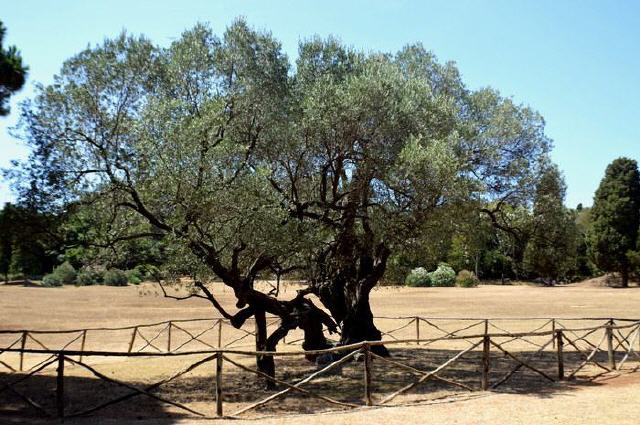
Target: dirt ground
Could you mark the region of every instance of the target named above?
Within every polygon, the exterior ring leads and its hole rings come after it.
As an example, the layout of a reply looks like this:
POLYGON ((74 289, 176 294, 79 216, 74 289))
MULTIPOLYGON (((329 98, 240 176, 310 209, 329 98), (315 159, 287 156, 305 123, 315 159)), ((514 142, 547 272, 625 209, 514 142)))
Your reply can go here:
MULTIPOLYGON (((450 424, 579 424, 636 423, 640 407, 640 374, 625 374, 587 382, 580 380, 562 384, 548 384, 536 379, 535 374, 520 373, 519 380, 494 392, 459 393, 436 384, 421 386, 414 398, 402 398, 402 406, 300 416, 289 413, 315 411, 315 404, 303 396, 289 396, 279 407, 260 411, 260 424, 287 424, 309 419, 321 424, 354 424, 383 421, 391 424, 424 422, 450 424)), ((481 286, 477 288, 379 288, 372 295, 373 312, 380 317, 417 316, 427 317, 496 318, 494 330, 529 331, 546 324, 545 320, 519 322, 518 317, 560 318, 593 317, 640 318, 640 288, 618 289, 579 284, 565 287, 505 286, 481 286)), ((0 329, 58 330, 97 327, 117 327, 179 319, 208 318, 218 316, 204 300, 194 299, 179 301, 164 298, 153 284, 122 288, 100 287, 30 288, 0 285, 0 329)), ((171 408, 137 398, 137 402, 124 403, 96 418, 71 420, 67 423, 106 423, 169 424, 206 423, 177 414, 171 408)), ((184 358, 158 361, 145 358, 134 360, 94 359, 92 364, 102 372, 119 380, 136 384, 147 384, 196 360, 184 358)), ((191 374, 179 383, 170 385, 160 394, 208 413, 214 404, 211 363, 204 370, 191 374)), ((329 377, 309 387, 329 396, 355 401, 361 393, 361 365, 353 364, 344 368, 339 377, 329 377)), ((394 358, 423 370, 430 370, 465 347, 446 344, 430 348, 428 360, 416 346, 394 350, 394 358)), ((100 391, 107 391, 107 386, 97 387, 89 372, 70 367, 68 388, 75 389, 82 399, 71 400, 70 404, 100 399, 100 391)), ((88 334, 87 349, 125 350, 131 334, 126 332, 88 334)), ((314 370, 306 361, 288 358, 279 365, 281 377, 292 381, 314 370)), ((406 319, 378 319, 383 332, 406 326, 392 335, 400 338, 415 338, 415 326, 406 319)), ((429 338, 460 328, 460 321, 435 319, 431 322, 440 329, 421 323, 420 338, 429 338)), ((470 385, 476 385, 479 363, 472 352, 467 367, 451 370, 451 377, 470 385)), ((225 374, 228 387, 248 389, 254 397, 263 394, 252 377, 237 373, 225 374)), ((406 383, 407 376, 397 373, 387 382, 377 384, 376 392, 387 393, 406 383)), ((38 423, 35 417, 25 418, 23 409, 0 416, 0 423, 38 423)), ((243 399, 244 391, 227 394, 226 412, 233 411, 251 401, 243 399)), ((216 285, 213 293, 233 312, 233 293, 216 285)), ((54 391, 53 371, 34 379, 34 386, 54 391)), ((494 379, 512 367, 504 358, 496 356, 493 366, 494 379)), ((63 337, 41 335, 37 338, 49 346, 58 346, 66 341, 63 337)), ((536 366, 552 374, 552 359, 540 357, 536 366)), ((225 328, 222 339, 223 345, 242 335, 225 328)), ((535 349, 515 344, 513 349, 530 356, 535 349)), ((296 288, 293 284, 282 292, 282 298, 292 297, 296 288)), ((217 336, 212 330, 207 341, 214 345, 217 336)), ((477 326, 466 330, 468 334, 478 333, 481 329, 477 326)), ((594 326, 598 321, 581 321, 579 325, 594 326)), ((251 340, 246 338, 244 349, 251 350, 251 340)), ((297 350, 300 346, 290 345, 281 350, 297 350)), ((252 360, 245 357, 240 362, 251 366, 252 360)), ((0 359, 17 360, 4 353, 0 359)), ((157 329, 146 331, 149 340, 157 329)), ((0 393, 0 412, 2 408, 4 393, 0 393)), ((0 347, 12 342, 0 339, 0 347)), ((155 344, 165 344, 162 336, 155 344)), ((185 326, 194 333, 200 329, 185 326)), ((531 342, 544 344, 543 338, 531 342)), ((245 423, 256 423, 256 419, 248 419, 245 423)), ((567 327, 577 322, 565 321, 567 327)))
MULTIPOLYGON (((474 317, 490 318, 535 317, 640 317, 640 287, 618 288, 591 287, 578 284, 556 287, 542 287, 523 285, 482 285, 476 288, 427 288, 381 287, 374 290, 371 297, 372 308, 375 316, 474 317)), ((154 284, 147 283, 139 286, 117 287, 100 286, 51 288, 18 287, 0 285, 0 325, 2 329, 49 329, 53 330, 108 326, 115 327, 175 319, 205 318, 219 316, 206 300, 194 298, 182 301, 163 298, 162 294, 154 284)), ((232 292, 221 285, 214 285, 214 293, 224 306, 233 312, 235 300, 232 292)), ((298 287, 290 284, 281 291, 280 297, 284 299, 292 297, 298 287)))
MULTIPOLYGON (((369 425, 373 423, 381 423, 387 425, 400 425, 424 423, 450 425, 478 425, 482 424, 505 425, 633 425, 638 423, 640 391, 640 374, 635 374, 596 381, 597 385, 560 391, 551 398, 542 397, 538 395, 486 393, 479 393, 463 398, 454 398, 420 405, 386 408, 363 408, 353 412, 316 414, 310 420, 308 415, 288 415, 251 420, 234 420, 228 422, 239 425, 293 425, 309 420, 316 425, 369 425)), ((175 421, 153 419, 137 421, 137 425, 201 425, 217 423, 212 420, 201 420, 187 419, 175 421)), ((117 420, 105 420, 98 423, 105 425, 114 425, 122 423, 117 420)), ((89 421, 75 422, 70 423, 85 424, 94 423, 89 421)))

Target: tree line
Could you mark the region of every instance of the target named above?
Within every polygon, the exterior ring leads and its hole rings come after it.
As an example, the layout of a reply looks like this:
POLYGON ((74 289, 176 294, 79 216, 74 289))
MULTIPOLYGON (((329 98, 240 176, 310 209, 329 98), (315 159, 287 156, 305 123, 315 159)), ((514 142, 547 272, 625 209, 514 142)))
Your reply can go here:
MULTIPOLYGON (((609 165, 594 198, 594 207, 569 208, 564 205, 566 186, 556 165, 551 165, 540 178, 530 208, 511 206, 503 211, 503 220, 509 220, 509 227, 496 227, 489 216, 480 210, 446 216, 426 224, 428 228, 419 233, 420 238, 409 238, 390 258, 388 268, 382 280, 386 284, 403 284, 412 270, 420 267, 435 270, 440 263, 447 263, 456 271, 468 270, 483 280, 540 280, 546 283, 566 283, 599 276, 606 272, 620 273, 623 286, 627 286, 629 279, 640 274, 639 234, 640 188, 636 161, 626 158, 619 158, 609 165)), ((102 282, 101 270, 139 270, 130 274, 132 283, 137 283, 151 270, 164 269, 169 263, 167 245, 158 237, 134 239, 120 242, 116 250, 93 239, 94 223, 83 218, 84 210, 70 206, 65 214, 58 216, 45 214, 21 205, 6 204, 0 212, 0 274, 7 280, 26 278, 41 278, 59 264, 67 262, 78 271, 90 274, 93 280, 81 279, 76 284, 92 284, 102 282)), ((270 271, 260 277, 274 278, 274 273, 270 271)))

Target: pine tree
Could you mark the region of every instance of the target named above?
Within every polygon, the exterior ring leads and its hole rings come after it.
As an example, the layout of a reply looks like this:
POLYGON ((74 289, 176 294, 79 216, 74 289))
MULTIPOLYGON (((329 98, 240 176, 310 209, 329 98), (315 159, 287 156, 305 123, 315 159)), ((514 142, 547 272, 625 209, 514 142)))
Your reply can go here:
POLYGON ((532 234, 525 253, 525 262, 529 273, 544 277, 549 277, 555 280, 566 276, 567 272, 575 267, 576 245, 576 239, 577 231, 573 214, 563 204, 566 191, 566 186, 559 170, 556 165, 551 165, 543 173, 537 185, 534 200, 532 234))
POLYGON ((21 89, 25 82, 25 78, 27 73, 28 67, 23 65, 21 55, 14 45, 5 49, 3 46, 3 40, 6 33, 6 29, 0 20, 0 117, 9 114, 9 108, 7 104, 9 99, 12 94, 21 89))
POLYGON ((592 216, 593 228, 589 238, 590 248, 594 261, 599 268, 605 271, 620 272, 623 286, 628 286, 630 267, 630 255, 636 247, 640 222, 640 175, 636 161, 626 158, 618 158, 609 165, 595 195, 593 208, 591 212, 592 216))

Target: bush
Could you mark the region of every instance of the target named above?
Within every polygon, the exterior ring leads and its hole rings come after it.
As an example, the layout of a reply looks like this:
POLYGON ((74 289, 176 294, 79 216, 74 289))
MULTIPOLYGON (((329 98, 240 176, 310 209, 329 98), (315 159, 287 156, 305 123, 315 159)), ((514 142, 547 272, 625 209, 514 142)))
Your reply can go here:
POLYGON ((105 272, 103 281, 105 285, 114 286, 126 286, 128 281, 127 276, 122 270, 116 269, 110 269, 105 272))
POLYGON ((144 277, 144 274, 141 268, 137 267, 136 268, 129 270, 125 272, 128 282, 128 283, 132 284, 137 285, 141 283, 144 277))
POLYGON ((44 276, 42 280, 42 285, 46 287, 59 287, 63 285, 62 281, 59 276, 54 273, 52 273, 44 276))
POLYGON ((412 270, 407 276, 405 280, 405 285, 412 287, 426 287, 431 286, 431 280, 429 274, 426 269, 422 267, 419 267, 412 270))
POLYGON ((88 285, 100 284, 103 282, 104 272, 102 271, 90 268, 82 268, 78 274, 76 280, 76 284, 90 286, 88 285))
POLYGON ((58 277, 62 284, 72 284, 75 282, 77 274, 75 268, 68 262, 64 262, 53 270, 52 274, 58 277))
POLYGON ((456 279, 456 275, 454 270, 448 264, 444 263, 440 263, 435 271, 429 273, 429 277, 431 282, 431 286, 438 287, 451 287, 455 285, 456 279))
POLYGON ((478 286, 479 280, 476 275, 472 272, 467 270, 461 270, 458 274, 456 278, 456 285, 460 287, 469 288, 478 286))

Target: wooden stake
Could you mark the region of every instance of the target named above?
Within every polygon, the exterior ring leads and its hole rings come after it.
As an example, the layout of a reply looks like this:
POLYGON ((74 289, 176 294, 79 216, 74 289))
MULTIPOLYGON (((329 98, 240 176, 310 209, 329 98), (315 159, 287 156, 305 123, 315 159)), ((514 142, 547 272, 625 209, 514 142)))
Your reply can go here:
MULTIPOLYGON (((554 317, 552 320, 551 318, 552 330, 552 334, 555 335, 556 333, 556 321, 554 317)), ((556 340, 555 338, 552 344, 553 348, 556 348, 556 340)))
POLYGON ((615 360, 613 344, 613 331, 611 323, 613 321, 610 321, 606 328, 607 347, 608 355, 608 364, 610 369, 613 370, 615 369, 615 360))
POLYGON ((173 322, 169 321, 168 326, 168 335, 167 348, 167 352, 171 353, 171 348, 172 330, 172 323, 173 322))
POLYGON ((420 319, 419 317, 415 317, 416 331, 416 335, 417 345, 421 344, 420 343, 420 319))
POLYGON ((131 353, 133 348, 136 336, 138 329, 137 325, 136 327, 134 327, 129 345, 128 349, 128 353, 131 353))
POLYGON ((564 380, 564 368, 563 347, 564 343, 563 338, 563 330, 557 330, 555 335, 556 335, 557 360, 558 364, 558 380, 564 380))
POLYGON ((372 402, 371 391, 372 393, 371 384, 371 359, 370 348, 368 344, 363 345, 364 363, 364 396, 365 402, 367 406, 372 406, 372 402))
POLYGON ((59 418, 64 418, 64 356, 61 352, 58 355, 57 379, 56 382, 57 383, 56 390, 56 400, 57 414, 59 418))
POLYGON ((481 387, 483 391, 487 391, 489 387, 489 380, 490 358, 490 339, 489 335, 485 335, 483 339, 482 369, 481 387))
POLYGON ((82 352, 84 352, 86 339, 87 334, 87 330, 85 329, 82 334, 81 345, 80 349, 81 353, 79 357, 79 361, 82 362, 83 356, 82 352))
POLYGON ((25 330, 22 334, 21 343, 21 349, 19 363, 19 370, 23 372, 24 352, 24 351, 28 334, 25 330))
POLYGON ((222 386, 223 357, 222 352, 216 352, 216 413, 218 417, 223 417, 223 409, 222 386))

